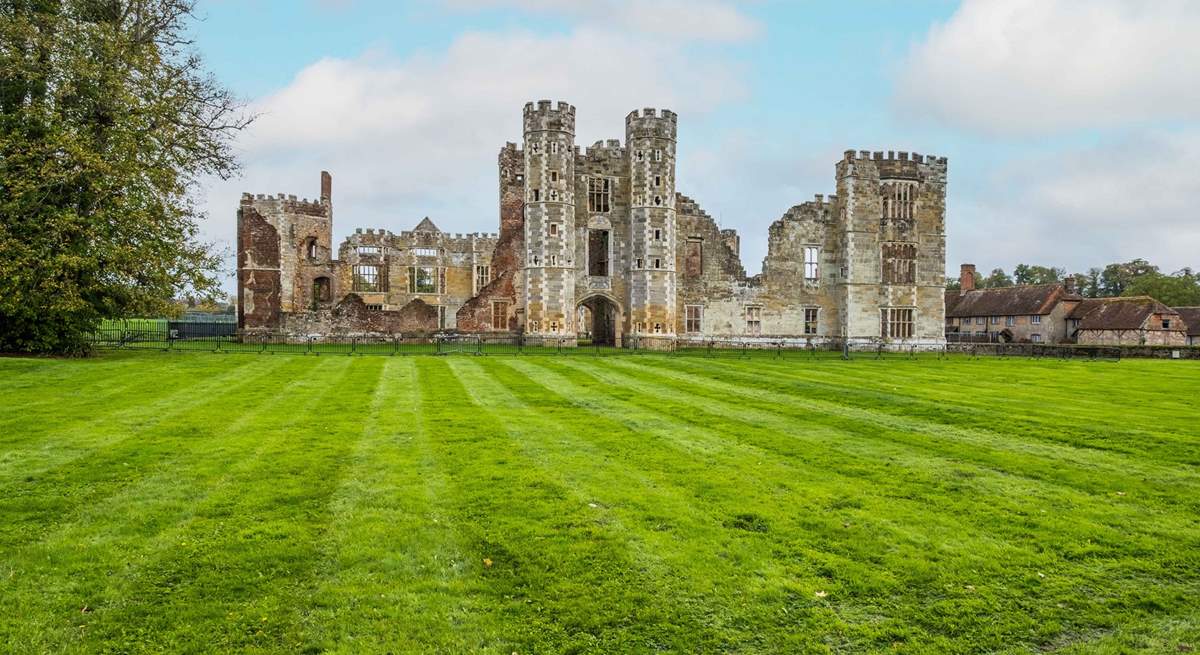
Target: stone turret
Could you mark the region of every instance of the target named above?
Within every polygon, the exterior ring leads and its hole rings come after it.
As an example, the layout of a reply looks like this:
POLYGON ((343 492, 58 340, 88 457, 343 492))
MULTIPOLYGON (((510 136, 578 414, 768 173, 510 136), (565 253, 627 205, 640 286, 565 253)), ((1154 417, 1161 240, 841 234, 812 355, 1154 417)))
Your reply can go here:
POLYGON ((525 215, 524 238, 526 249, 524 282, 527 301, 526 328, 529 333, 549 337, 573 337, 575 333, 574 313, 575 309, 575 247, 574 148, 575 108, 564 101, 553 105, 548 99, 526 104, 523 115, 525 173, 525 215))
POLYGON ((676 325, 675 268, 676 211, 675 172, 677 117, 672 111, 647 108, 640 111, 632 111, 626 118, 626 136, 630 175, 630 230, 629 241, 631 249, 630 278, 630 319, 634 333, 674 335, 676 325))

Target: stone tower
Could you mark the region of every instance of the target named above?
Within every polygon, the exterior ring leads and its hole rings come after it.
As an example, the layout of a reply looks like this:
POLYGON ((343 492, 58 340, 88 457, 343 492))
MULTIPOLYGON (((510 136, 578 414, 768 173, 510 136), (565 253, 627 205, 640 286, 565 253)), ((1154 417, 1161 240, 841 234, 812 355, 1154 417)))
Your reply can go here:
POLYGON ((946 158, 901 152, 846 151, 837 168, 841 261, 844 274, 839 284, 842 336, 852 339, 938 340, 944 328, 944 291, 946 158))
POLYGON ((573 316, 575 300, 575 245, 574 150, 575 108, 563 101, 552 107, 550 100, 541 100, 537 104, 527 103, 523 112, 525 176, 525 221, 524 230, 526 249, 524 285, 525 289, 527 332, 533 335, 571 337, 575 335, 573 316))
POLYGON ((676 236, 675 189, 675 171, 677 116, 672 111, 647 108, 639 112, 635 110, 626 117, 626 141, 630 180, 630 235, 629 314, 630 328, 635 334, 675 334, 676 316, 675 242, 676 236))

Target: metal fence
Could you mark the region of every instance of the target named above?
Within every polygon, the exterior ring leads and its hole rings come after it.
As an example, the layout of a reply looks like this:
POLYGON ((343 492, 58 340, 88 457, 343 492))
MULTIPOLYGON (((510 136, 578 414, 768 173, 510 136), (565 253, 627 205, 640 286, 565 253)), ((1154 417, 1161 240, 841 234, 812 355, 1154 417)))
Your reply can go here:
POLYGON ((533 337, 519 334, 434 334, 374 336, 329 335, 315 336, 275 333, 238 334, 232 324, 207 322, 197 323, 143 320, 110 324, 93 331, 90 343, 98 349, 229 352, 234 353, 281 353, 321 355, 482 355, 503 354, 605 356, 653 353, 675 356, 742 359, 755 358, 794 359, 798 358, 891 359, 945 358, 951 356, 1106 361, 1119 361, 1125 357, 1149 357, 1179 359, 1200 359, 1200 348, 1184 348, 1076 345, 1064 344, 951 343, 941 346, 895 342, 830 339, 821 341, 712 339, 702 340, 628 336, 621 348, 574 339, 533 337))

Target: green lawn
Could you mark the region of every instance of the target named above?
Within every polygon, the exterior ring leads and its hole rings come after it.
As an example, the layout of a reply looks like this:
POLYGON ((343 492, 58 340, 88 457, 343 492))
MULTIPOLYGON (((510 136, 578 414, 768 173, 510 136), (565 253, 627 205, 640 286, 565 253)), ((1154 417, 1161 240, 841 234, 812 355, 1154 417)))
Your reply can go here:
POLYGON ((0 652, 230 652, 557 653, 561 652, 906 653, 1175 653, 1200 647, 1200 362, 1150 361, 1093 362, 1016 359, 869 359, 529 356, 372 357, 128 352, 81 360, 0 359, 0 652))

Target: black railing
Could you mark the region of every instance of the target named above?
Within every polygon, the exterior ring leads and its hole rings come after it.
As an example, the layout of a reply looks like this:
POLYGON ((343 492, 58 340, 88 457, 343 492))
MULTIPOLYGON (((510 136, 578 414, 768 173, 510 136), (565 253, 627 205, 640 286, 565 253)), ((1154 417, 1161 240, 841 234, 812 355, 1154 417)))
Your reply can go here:
POLYGON ((952 343, 936 345, 863 339, 825 339, 820 341, 793 339, 709 339, 625 336, 620 347, 571 338, 544 337, 507 333, 483 334, 333 335, 313 336, 271 332, 240 334, 220 323, 221 328, 207 329, 165 321, 135 321, 119 324, 109 324, 92 332, 90 342, 95 348, 112 349, 322 355, 565 355, 598 356, 649 353, 710 358, 748 359, 753 358, 798 359, 830 358, 892 360, 927 358, 943 359, 952 354, 975 358, 985 357, 1106 361, 1118 361, 1125 357, 1147 357, 1200 360, 1200 347, 1168 347, 1014 343, 952 343))

